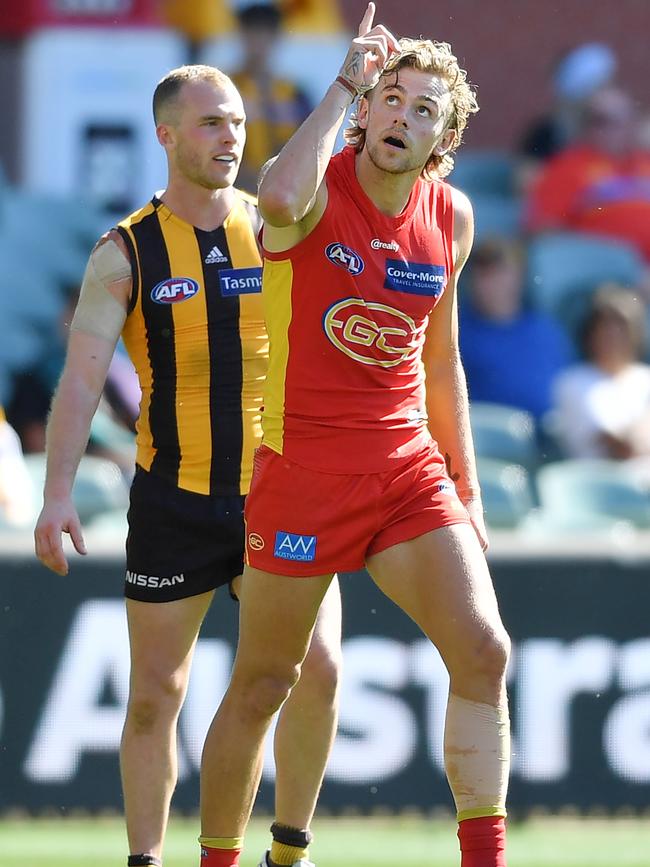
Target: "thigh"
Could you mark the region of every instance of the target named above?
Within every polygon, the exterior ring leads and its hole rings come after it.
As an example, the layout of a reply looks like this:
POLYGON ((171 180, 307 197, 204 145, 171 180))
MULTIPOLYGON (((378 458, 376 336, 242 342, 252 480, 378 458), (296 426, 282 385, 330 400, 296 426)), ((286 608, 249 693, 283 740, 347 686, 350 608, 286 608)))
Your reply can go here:
POLYGON ((333 575, 327 575, 299 578, 277 575, 246 566, 240 588, 240 613, 239 640, 232 678, 233 684, 249 678, 276 674, 284 676, 288 670, 299 666, 307 653, 321 604, 331 582, 333 575))
POLYGON ((400 543, 368 558, 367 569, 380 589, 409 615, 438 648, 448 667, 453 667, 454 661, 466 653, 468 644, 475 645, 486 636, 505 634, 488 566, 474 530, 469 524, 454 524, 425 534, 409 541, 400 543))
POLYGON ((317 668, 333 663, 339 666, 341 654, 341 642, 342 620, 341 597, 338 579, 336 575, 331 582, 321 604, 313 631, 308 652, 303 668, 307 669, 311 663, 317 668))
POLYGON ((155 682, 166 683, 175 681, 178 687, 183 688, 186 682, 194 649, 200 628, 214 594, 210 591, 184 599, 161 603, 153 603, 127 599, 126 603, 131 659, 131 681, 133 686, 155 682))

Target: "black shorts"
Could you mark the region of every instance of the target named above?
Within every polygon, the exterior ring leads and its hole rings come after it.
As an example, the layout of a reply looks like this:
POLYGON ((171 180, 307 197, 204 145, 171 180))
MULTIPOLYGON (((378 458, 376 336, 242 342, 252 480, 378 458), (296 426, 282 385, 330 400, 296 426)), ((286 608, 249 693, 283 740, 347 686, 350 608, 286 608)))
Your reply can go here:
POLYGON ((244 544, 244 496, 208 496, 180 489, 164 479, 137 467, 131 489, 128 516, 129 528, 126 545, 125 597, 150 602, 164 602, 186 598, 206 592, 227 584, 242 573, 244 544))

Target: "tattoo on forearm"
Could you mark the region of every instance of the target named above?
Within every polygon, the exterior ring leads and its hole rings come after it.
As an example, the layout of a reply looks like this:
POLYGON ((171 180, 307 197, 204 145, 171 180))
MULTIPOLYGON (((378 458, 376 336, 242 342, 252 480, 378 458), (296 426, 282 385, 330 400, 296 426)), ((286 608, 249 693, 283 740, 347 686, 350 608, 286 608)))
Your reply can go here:
POLYGON ((362 62, 362 53, 357 51, 352 56, 348 62, 345 68, 345 72, 349 75, 357 75, 361 68, 362 62))
POLYGON ((452 459, 449 453, 445 453, 444 457, 447 473, 451 480, 456 483, 460 480, 461 476, 460 472, 452 472, 452 459))

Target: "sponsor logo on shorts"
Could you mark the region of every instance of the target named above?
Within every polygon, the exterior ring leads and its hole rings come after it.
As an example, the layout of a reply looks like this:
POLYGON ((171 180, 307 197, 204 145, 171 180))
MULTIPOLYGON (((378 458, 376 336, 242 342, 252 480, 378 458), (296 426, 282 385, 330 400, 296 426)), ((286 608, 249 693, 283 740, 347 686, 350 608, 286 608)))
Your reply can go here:
POLYGON ((274 556, 280 558, 295 561, 300 561, 309 562, 315 560, 317 537, 315 536, 289 533, 285 531, 276 531, 274 556))
POLYGON ((183 573, 167 577, 156 576, 137 573, 127 570, 126 573, 126 582, 140 586, 156 589, 172 586, 185 582, 185 577, 183 573))
POLYGON ((376 238, 370 242, 371 249, 376 250, 382 249, 389 250, 395 252, 399 251, 399 246, 397 242, 393 240, 386 242, 376 238))
POLYGON ((364 270, 365 264, 360 255, 350 248, 344 245, 339 242, 335 242, 327 246, 325 250, 325 254, 329 261, 338 266, 344 268, 352 275, 358 275, 364 270))
POLYGON ((226 297, 257 293, 261 292, 262 286, 262 267, 252 267, 250 268, 220 269, 219 273, 219 280, 221 296, 226 297))
POLYGON ((323 321, 323 328, 328 338, 337 349, 360 363, 384 367, 392 367, 412 356, 416 351, 413 340, 416 327, 414 320, 403 312, 387 305, 375 302, 367 302, 358 298, 347 298, 335 303, 326 311, 323 321))
POLYGON ((263 538, 258 534, 253 532, 248 535, 248 544, 250 548, 257 551, 262 550, 265 546, 265 542, 263 538))
POLYGON ((423 295, 438 298, 443 293, 446 283, 446 270, 445 265, 413 263, 395 259, 386 259, 386 266, 384 288, 411 294, 423 295))
POLYGON ((188 277, 181 277, 179 278, 171 278, 157 284, 151 291, 151 299, 158 304, 173 304, 182 302, 191 298, 199 292, 200 286, 198 282, 188 277))

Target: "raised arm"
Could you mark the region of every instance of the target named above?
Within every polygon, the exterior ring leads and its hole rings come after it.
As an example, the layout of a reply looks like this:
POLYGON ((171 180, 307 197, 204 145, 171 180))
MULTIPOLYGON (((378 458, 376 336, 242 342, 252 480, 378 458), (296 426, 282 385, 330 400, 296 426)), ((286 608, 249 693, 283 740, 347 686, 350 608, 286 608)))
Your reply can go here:
POLYGON ((453 189, 454 219, 454 270, 440 303, 432 315, 427 332, 423 356, 426 375, 426 396, 429 428, 446 461, 449 474, 454 482, 459 496, 466 507, 483 548, 488 547, 469 417, 469 405, 466 380, 460 356, 458 336, 457 291, 458 278, 469 255, 473 240, 473 214, 471 205, 465 194, 453 189))
POLYGON ((303 221, 309 225, 298 233, 305 234, 318 222, 325 208, 327 197, 323 179, 335 145, 337 134, 354 99, 373 87, 377 82, 384 66, 392 54, 399 50, 399 42, 383 25, 373 26, 375 4, 370 2, 359 26, 359 34, 352 42, 338 76, 328 89, 324 97, 263 173, 258 192, 259 207, 266 224, 265 237, 269 227, 291 227, 303 221))
POLYGON ((125 252, 124 243, 117 232, 111 232, 102 238, 90 256, 70 333, 64 369, 53 400, 47 427, 47 467, 44 491, 44 504, 35 529, 35 551, 42 563, 59 574, 67 574, 68 564, 62 548, 62 532, 69 534, 77 551, 83 554, 85 550, 79 519, 71 498, 72 487, 78 466, 87 444, 91 421, 99 402, 115 347, 126 318, 131 289, 131 267, 125 252))

